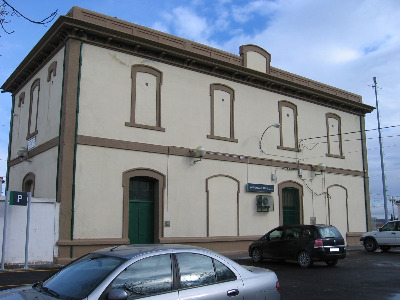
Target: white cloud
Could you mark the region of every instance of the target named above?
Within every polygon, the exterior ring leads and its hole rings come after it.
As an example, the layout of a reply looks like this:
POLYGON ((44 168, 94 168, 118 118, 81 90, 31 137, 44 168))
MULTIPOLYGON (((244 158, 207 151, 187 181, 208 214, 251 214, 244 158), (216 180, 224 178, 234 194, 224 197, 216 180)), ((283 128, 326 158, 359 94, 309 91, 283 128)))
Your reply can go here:
POLYGON ((169 33, 169 28, 164 23, 160 22, 155 22, 152 26, 153 29, 167 33, 169 33))
POLYGON ((212 27, 208 25, 206 18, 198 16, 196 13, 189 8, 185 7, 178 7, 173 10, 172 14, 173 18, 171 19, 174 30, 174 34, 183 37, 197 41, 204 42, 208 40, 211 35, 212 31, 212 27))
POLYGON ((332 48, 327 51, 326 60, 331 63, 345 63, 356 59, 360 57, 361 55, 359 52, 353 49, 347 48, 332 48))
POLYGON ((277 2, 265 0, 258 0, 250 2, 243 6, 236 6, 236 5, 232 7, 232 16, 234 20, 240 23, 245 23, 252 19, 255 15, 268 16, 273 14, 277 10, 278 6, 277 2))

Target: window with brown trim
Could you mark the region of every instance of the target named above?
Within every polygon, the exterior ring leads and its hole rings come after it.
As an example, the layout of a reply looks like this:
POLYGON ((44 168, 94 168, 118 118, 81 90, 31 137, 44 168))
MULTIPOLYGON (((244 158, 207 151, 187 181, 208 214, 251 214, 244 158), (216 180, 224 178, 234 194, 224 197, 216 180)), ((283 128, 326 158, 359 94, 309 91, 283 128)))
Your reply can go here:
POLYGON ((290 102, 286 101, 279 101, 278 107, 279 111, 279 121, 281 125, 280 128, 280 146, 278 146, 278 149, 293 151, 299 151, 298 144, 298 137, 297 110, 297 106, 290 102))
POLYGON ((226 85, 220 84, 210 84, 210 91, 211 109, 211 123, 210 125, 211 131, 209 135, 207 135, 208 138, 232 142, 238 142, 234 135, 234 90, 226 85))
POLYGON ((27 173, 23 179, 22 186, 22 191, 25 192, 30 192, 32 197, 34 197, 35 183, 35 177, 34 173, 27 173))
POLYGON ((25 92, 23 92, 19 95, 18 100, 19 98, 18 103, 18 107, 20 107, 24 104, 25 96, 25 92))
POLYGON ((327 139, 327 152, 326 156, 338 158, 344 158, 343 153, 342 147, 341 124, 341 119, 338 115, 331 113, 327 113, 326 116, 327 139))
POLYGON ((36 135, 38 132, 37 124, 38 116, 39 99, 40 93, 40 79, 38 78, 32 83, 30 91, 30 103, 29 112, 28 127, 27 140, 36 135))
POLYGON ((51 75, 52 73, 54 78, 56 76, 57 62, 58 61, 53 61, 50 65, 48 69, 47 83, 48 81, 49 83, 51 79, 51 75))
POLYGON ((131 75, 132 80, 131 97, 131 112, 130 121, 125 123, 126 126, 148 129, 162 131, 166 131, 161 125, 161 96, 162 72, 152 67, 141 65, 133 65, 131 75))
POLYGON ((269 74, 270 74, 271 54, 262 48, 258 46, 254 45, 244 45, 240 47, 240 54, 242 58, 242 62, 244 67, 252 69, 269 74))
POLYGON ((207 237, 218 236, 240 236, 240 181, 233 176, 222 174, 218 174, 207 178, 206 181, 207 205, 207 237), (224 217, 221 219, 221 212, 224 211, 224 217))

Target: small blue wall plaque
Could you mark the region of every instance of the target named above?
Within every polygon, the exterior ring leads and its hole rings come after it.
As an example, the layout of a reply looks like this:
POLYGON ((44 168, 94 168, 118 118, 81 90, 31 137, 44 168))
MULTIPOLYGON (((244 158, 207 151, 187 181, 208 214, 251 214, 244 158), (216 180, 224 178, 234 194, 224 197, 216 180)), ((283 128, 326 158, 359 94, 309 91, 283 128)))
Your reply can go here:
POLYGON ((269 193, 274 192, 274 185, 270 185, 258 184, 248 183, 247 186, 247 192, 256 192, 269 193))

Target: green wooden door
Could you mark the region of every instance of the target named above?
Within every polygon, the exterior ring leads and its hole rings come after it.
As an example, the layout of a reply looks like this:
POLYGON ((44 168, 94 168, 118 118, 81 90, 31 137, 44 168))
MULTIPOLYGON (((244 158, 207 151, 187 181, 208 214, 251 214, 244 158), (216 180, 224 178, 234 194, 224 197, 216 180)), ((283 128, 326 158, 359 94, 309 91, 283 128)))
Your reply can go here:
POLYGON ((129 235, 130 243, 135 244, 150 244, 154 243, 154 182, 152 179, 143 177, 135 177, 130 179, 129 198, 129 235))
POLYGON ((282 192, 282 197, 283 219, 283 225, 296 225, 300 224, 300 204, 299 193, 298 189, 294 188, 284 188, 282 192))

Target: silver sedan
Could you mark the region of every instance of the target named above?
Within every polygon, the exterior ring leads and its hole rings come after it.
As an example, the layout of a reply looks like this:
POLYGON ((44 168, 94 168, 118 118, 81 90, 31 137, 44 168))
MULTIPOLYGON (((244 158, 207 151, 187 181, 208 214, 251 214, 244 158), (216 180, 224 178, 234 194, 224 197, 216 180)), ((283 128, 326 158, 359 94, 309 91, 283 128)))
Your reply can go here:
POLYGON ((127 245, 108 248, 92 252, 78 259, 65 267, 44 282, 37 283, 30 287, 24 287, 0 292, 0 298, 7 299, 139 299, 160 299, 164 300, 177 299, 280 299, 279 282, 275 273, 269 270, 254 267, 246 268, 223 256, 206 249, 181 245, 158 245, 127 245))

